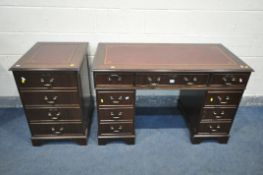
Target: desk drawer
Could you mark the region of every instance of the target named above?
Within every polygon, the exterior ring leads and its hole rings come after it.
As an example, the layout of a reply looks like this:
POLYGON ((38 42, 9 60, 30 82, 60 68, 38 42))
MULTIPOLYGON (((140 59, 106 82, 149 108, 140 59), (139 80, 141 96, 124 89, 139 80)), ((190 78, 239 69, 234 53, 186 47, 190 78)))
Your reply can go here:
POLYGON ((79 104, 79 95, 77 91, 28 91, 26 91, 21 92, 21 97, 24 105, 54 105, 73 104, 79 104))
POLYGON ((101 108, 98 110, 99 118, 100 121, 114 121, 129 120, 133 120, 134 118, 134 108, 132 107, 128 108, 127 107, 123 108, 101 108))
POLYGON ((228 92, 230 91, 209 91, 207 95, 205 104, 208 105, 238 105, 240 100, 242 96, 242 92, 238 91, 228 92))
POLYGON ((194 86, 198 86, 202 85, 206 86, 208 81, 208 74, 199 74, 201 73, 193 74, 181 74, 171 73, 167 74, 159 73, 139 73, 141 74, 136 74, 136 86, 150 86, 150 87, 166 85, 175 85, 194 86))
POLYGON ((41 72, 43 71, 15 71, 14 74, 16 82, 19 88, 29 88, 48 89, 54 89, 63 87, 72 88, 76 88, 77 86, 77 74, 74 72, 65 72, 55 71, 51 72, 47 71, 41 72))
POLYGON ((25 110, 27 117, 30 122, 47 121, 72 121, 72 120, 76 121, 81 121, 80 115, 81 117, 81 111, 79 107, 75 108, 63 108, 45 107, 43 108, 28 108, 25 110))
POLYGON ((229 133, 231 127, 231 123, 230 122, 228 123, 200 123, 198 130, 198 132, 203 133, 215 134, 222 133, 229 133))
POLYGON ((241 73, 236 73, 238 74, 233 73, 229 73, 227 74, 223 73, 219 74, 219 73, 217 74, 213 74, 212 76, 211 83, 209 83, 213 86, 227 86, 231 87, 232 86, 242 86, 242 87, 246 86, 247 82, 249 78, 249 74, 241 73))
POLYGON ((131 73, 95 73, 95 84, 96 86, 103 85, 128 85, 133 86, 133 74, 131 73))
POLYGON ((72 124, 73 123, 69 124, 30 124, 30 126, 32 133, 33 136, 58 136, 75 135, 84 135, 84 129, 81 123, 76 123, 72 124))
POLYGON ((107 134, 128 134, 126 133, 133 134, 134 132, 134 128, 133 123, 129 122, 123 123, 125 122, 119 123, 100 123, 99 129, 100 131, 99 130, 100 135, 107 134))
POLYGON ((214 107, 210 108, 207 107, 203 109, 202 116, 202 120, 232 120, 236 112, 236 108, 235 107, 231 108, 232 107, 228 108, 224 107, 225 108, 212 108, 214 107))
POLYGON ((97 101, 99 104, 97 105, 134 105, 135 97, 135 92, 133 91, 97 91, 97 101))

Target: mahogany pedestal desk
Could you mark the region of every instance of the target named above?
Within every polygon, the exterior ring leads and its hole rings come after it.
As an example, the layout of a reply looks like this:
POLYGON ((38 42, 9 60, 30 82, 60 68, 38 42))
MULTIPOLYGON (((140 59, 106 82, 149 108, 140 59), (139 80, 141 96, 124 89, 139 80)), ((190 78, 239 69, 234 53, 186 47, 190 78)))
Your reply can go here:
POLYGON ((96 96, 98 119, 98 144, 105 144, 110 141, 118 140, 122 140, 129 144, 135 144, 135 124, 134 124, 136 89, 173 89, 180 90, 180 96, 178 102, 178 106, 184 117, 189 127, 192 143, 199 143, 203 140, 209 138, 216 139, 221 143, 227 143, 231 126, 241 98, 249 78, 252 68, 238 58, 221 44, 158 44, 114 43, 100 43, 97 50, 93 65, 93 70, 94 82, 96 90, 96 96))

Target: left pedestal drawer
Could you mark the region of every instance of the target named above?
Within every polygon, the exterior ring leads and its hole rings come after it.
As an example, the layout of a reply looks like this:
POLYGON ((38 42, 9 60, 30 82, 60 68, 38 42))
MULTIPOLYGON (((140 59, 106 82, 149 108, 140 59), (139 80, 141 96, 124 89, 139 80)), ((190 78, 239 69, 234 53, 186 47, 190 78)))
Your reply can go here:
POLYGON ((54 91, 50 91, 46 90, 48 91, 21 91, 21 98, 23 102, 24 105, 53 105, 74 104, 78 104, 80 103, 79 96, 78 92, 74 90, 66 90, 54 91))
POLYGON ((16 71, 18 72, 14 72, 14 74, 16 82, 20 89, 46 89, 71 88, 75 88, 76 90, 77 81, 76 77, 78 73, 71 71, 22 71, 16 71))
POLYGON ((38 108, 32 107, 34 108, 26 108, 25 111, 27 117, 29 121, 30 122, 49 121, 80 121, 81 119, 81 109, 78 107, 44 107, 38 108))

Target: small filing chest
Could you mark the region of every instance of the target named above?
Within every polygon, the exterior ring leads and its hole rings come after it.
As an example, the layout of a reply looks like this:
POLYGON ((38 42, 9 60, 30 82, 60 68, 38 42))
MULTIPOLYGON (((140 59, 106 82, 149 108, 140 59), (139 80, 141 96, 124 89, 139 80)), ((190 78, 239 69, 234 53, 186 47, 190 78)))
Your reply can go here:
POLYGON ((55 43, 43 43, 37 43, 19 60, 9 69, 13 71, 14 76, 21 99, 32 136, 31 140, 33 145, 36 146, 40 145, 43 141, 54 140, 73 140, 77 142, 81 145, 86 145, 93 106, 93 100, 90 91, 89 75, 87 53, 88 43, 68 43, 63 42, 55 43))

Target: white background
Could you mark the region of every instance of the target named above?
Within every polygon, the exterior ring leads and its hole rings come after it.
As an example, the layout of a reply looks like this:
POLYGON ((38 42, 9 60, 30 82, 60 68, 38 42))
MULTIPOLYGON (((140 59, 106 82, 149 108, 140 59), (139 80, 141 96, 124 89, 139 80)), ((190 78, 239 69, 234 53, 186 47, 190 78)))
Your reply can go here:
POLYGON ((203 0, 201 1, 193 0, 85 0, 0 0, 0 96, 19 96, 11 72, 8 72, 8 68, 26 52, 37 41, 86 41, 90 43, 89 53, 91 62, 98 42, 163 42, 222 43, 238 56, 255 69, 255 71, 250 79, 245 95, 248 96, 263 96, 263 0, 203 0))

